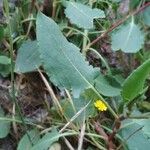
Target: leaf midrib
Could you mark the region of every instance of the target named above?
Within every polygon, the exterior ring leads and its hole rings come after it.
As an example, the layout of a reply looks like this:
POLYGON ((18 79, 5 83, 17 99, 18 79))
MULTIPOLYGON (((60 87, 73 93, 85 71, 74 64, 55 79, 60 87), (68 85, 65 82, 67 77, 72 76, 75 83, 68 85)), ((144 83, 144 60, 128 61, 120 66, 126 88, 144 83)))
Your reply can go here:
POLYGON ((52 35, 53 38, 57 44, 59 49, 61 50, 63 54, 69 62, 78 73, 82 78, 89 86, 89 88, 92 87, 90 88, 95 88, 93 86, 84 76, 72 62, 70 58, 68 57, 64 51, 60 46, 60 45, 57 41, 57 40, 53 34, 52 35))
POLYGON ((130 25, 129 34, 128 34, 126 42, 124 43, 124 47, 126 47, 126 45, 127 45, 132 32, 134 26, 134 22, 132 21, 130 25))

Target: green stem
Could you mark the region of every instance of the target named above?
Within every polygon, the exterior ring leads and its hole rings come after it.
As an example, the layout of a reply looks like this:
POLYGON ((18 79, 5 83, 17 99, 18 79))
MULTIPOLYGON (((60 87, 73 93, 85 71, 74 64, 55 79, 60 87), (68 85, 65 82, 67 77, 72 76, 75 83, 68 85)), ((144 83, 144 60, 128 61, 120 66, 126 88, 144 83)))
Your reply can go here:
POLYGON ((83 41, 82 52, 85 57, 86 54, 86 50, 85 50, 87 43, 87 38, 85 37, 88 37, 88 30, 84 30, 84 35, 86 36, 83 37, 83 41))
MULTIPOLYGON (((11 61, 11 96, 12 100, 14 103, 16 107, 17 112, 21 120, 22 121, 26 131, 27 133, 27 127, 25 123, 24 119, 22 115, 21 110, 16 98, 15 93, 15 85, 14 72, 14 68, 13 53, 13 41, 11 28, 10 21, 9 6, 8 0, 4 0, 4 6, 6 14, 7 20, 8 18, 8 23, 9 37, 9 41, 10 45, 9 49, 11 61)), ((31 143, 32 145, 32 141, 28 133, 27 134, 27 135, 29 139, 29 140, 31 143)))
POLYGON ((79 30, 68 26, 64 26, 63 28, 62 26, 62 30, 67 29, 78 32, 74 34, 80 34, 84 36, 87 40, 88 43, 90 43, 90 39, 87 37, 89 36, 87 36, 82 32, 79 30))
MULTIPOLYGON (((2 121, 15 122, 20 124, 24 124, 23 123, 21 120, 14 118, 13 120, 12 118, 0 117, 0 121, 2 121)), ((45 128, 40 125, 38 125, 28 121, 25 121, 25 124, 30 125, 36 127, 40 129, 44 129, 45 128)))
POLYGON ((100 54, 101 53, 98 53, 95 49, 91 48, 88 49, 94 52, 94 53, 98 55, 101 60, 104 64, 107 69, 109 74, 111 74, 111 70, 108 64, 105 60, 100 54))

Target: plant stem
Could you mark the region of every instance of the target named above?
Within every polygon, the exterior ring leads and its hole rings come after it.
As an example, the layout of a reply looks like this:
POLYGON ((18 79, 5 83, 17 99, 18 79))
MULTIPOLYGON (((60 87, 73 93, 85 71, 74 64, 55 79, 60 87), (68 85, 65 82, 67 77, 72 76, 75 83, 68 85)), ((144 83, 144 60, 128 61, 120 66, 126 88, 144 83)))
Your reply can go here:
POLYGON ((9 6, 8 0, 4 0, 4 9, 5 7, 6 16, 8 20, 8 28, 9 32, 8 30, 9 34, 8 32, 9 36, 9 42, 10 44, 9 49, 11 61, 11 96, 12 100, 14 103, 16 107, 17 112, 20 118, 23 123, 25 129, 30 142, 31 142, 32 145, 32 141, 27 131, 27 127, 21 112, 21 110, 16 98, 15 93, 15 85, 14 72, 14 68, 13 53, 13 41, 11 28, 10 21, 9 6))
POLYGON ((86 48, 85 50, 87 43, 87 38, 86 38, 88 35, 88 30, 84 30, 83 43, 82 49, 82 53, 85 57, 86 53, 86 48))
MULTIPOLYGON (((15 118, 11 119, 13 118, 1 117, 0 116, 0 121, 4 121, 13 122, 21 124, 23 124, 22 120, 20 120, 17 118, 18 119, 15 118)), ((28 122, 30 121, 25 121, 25 124, 32 126, 33 126, 40 129, 44 129, 44 127, 41 127, 43 126, 30 122, 32 121, 28 122)))
POLYGON ((94 52, 94 53, 98 55, 98 56, 105 66, 108 72, 108 74, 111 74, 111 70, 108 64, 104 58, 102 57, 100 53, 98 53, 95 49, 91 48, 88 49, 94 52))
POLYGON ((53 0, 53 7, 52 14, 52 18, 55 19, 56 11, 57 4, 57 0, 53 0))

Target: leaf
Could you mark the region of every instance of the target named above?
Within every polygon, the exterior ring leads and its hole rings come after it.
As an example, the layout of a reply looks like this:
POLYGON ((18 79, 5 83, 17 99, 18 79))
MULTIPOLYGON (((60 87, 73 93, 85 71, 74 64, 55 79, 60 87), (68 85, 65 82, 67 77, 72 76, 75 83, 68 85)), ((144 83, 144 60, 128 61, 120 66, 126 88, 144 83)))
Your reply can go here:
POLYGON ((10 64, 8 65, 1 65, 0 63, 0 74, 4 77, 6 77, 10 74, 11 70, 11 65, 10 64))
POLYGON ((37 23, 37 39, 39 43, 41 57, 43 61, 44 67, 51 80, 54 84, 60 88, 72 89, 75 97, 79 97, 80 92, 86 88, 89 88, 93 86, 93 80, 97 74, 97 69, 95 69, 86 62, 84 57, 81 54, 76 46, 71 43, 69 43, 60 31, 58 25, 51 19, 47 17, 41 13, 38 14, 36 25, 37 23))
POLYGON ((0 42, 4 37, 4 28, 1 24, 0 27, 0 42))
MULTIPOLYGON (((128 150, 147 150, 148 147, 150 147, 150 141, 147 135, 145 134, 144 127, 145 124, 143 122, 141 125, 135 122, 135 120, 129 120, 129 119, 125 121, 121 124, 124 124, 125 127, 121 129, 120 133, 123 138, 125 141, 128 147, 128 150)), ((140 118, 139 122, 142 122, 140 118)))
POLYGON ((47 150, 54 142, 58 141, 59 137, 60 137, 60 134, 56 131, 58 130, 54 129, 52 131, 46 134, 42 137, 43 138, 39 140, 37 144, 30 149, 31 150, 47 150))
MULTIPOLYGON (((72 98, 73 106, 70 101, 71 100, 65 99, 61 100, 60 104, 63 109, 63 112, 65 116, 69 119, 71 119, 74 115, 75 117, 76 113, 80 111, 81 109, 86 108, 78 115, 78 117, 72 122, 80 124, 83 123, 83 120, 87 120, 89 118, 95 117, 97 113, 96 113, 97 111, 95 110, 97 110, 94 105, 94 101, 100 98, 94 93, 92 89, 88 89, 86 90, 82 93, 81 93, 79 98, 72 98), (85 107, 87 104, 88 106, 85 108, 85 107), (90 104, 89 102, 90 100, 90 104)), ((56 107, 53 106, 50 112, 52 116, 58 119, 58 120, 62 118, 61 117, 57 115, 57 112, 56 107)))
POLYGON ((35 129, 34 129, 30 131, 29 130, 28 134, 30 137, 32 141, 32 143, 31 145, 31 141, 30 143, 28 136, 27 137, 27 133, 23 136, 19 142, 17 149, 18 150, 28 150, 32 148, 32 145, 33 144, 34 145, 37 143, 40 138, 40 136, 39 132, 35 129))
POLYGON ((3 77, 7 77, 11 71, 11 59, 8 57, 3 55, 1 56, 0 57, 0 73, 3 77))
POLYGON ((138 8, 138 7, 140 4, 141 0, 134 0, 130 1, 130 9, 134 9, 138 8))
POLYGON ((15 72, 21 73, 30 72, 35 70, 41 65, 41 61, 40 56, 38 49, 37 41, 26 41, 26 42, 22 44, 22 45, 18 51, 17 60, 16 58, 15 72))
POLYGON ((150 72, 150 59, 148 59, 148 60, 144 62, 144 63, 131 73, 129 77, 124 81, 123 85, 122 92, 121 92, 123 97, 125 101, 131 101, 137 96, 138 96, 143 89, 145 81, 148 76, 150 72))
MULTIPOLYGON (((10 122, 8 121, 0 121, 0 139, 3 138, 5 138, 8 134, 10 130, 10 122)), ((3 109, 0 107, 0 117, 5 117, 3 109)))
POLYGON ((0 56, 0 64, 4 65, 8 65, 11 64, 11 59, 6 56, 0 56))
POLYGON ((84 5, 80 3, 70 2, 68 2, 67 8, 65 10, 66 17, 68 17, 69 18, 71 23, 76 24, 78 27, 86 29, 90 29, 93 28, 93 19, 98 18, 104 18, 105 16, 104 12, 102 10, 95 8, 96 9, 92 9, 88 6, 84 5))
POLYGON ((100 93, 105 96, 109 96, 111 97, 120 95, 121 88, 117 81, 114 80, 113 82, 115 83, 110 83, 110 79, 102 75, 99 75, 95 80, 95 87, 99 92, 100 93))
MULTIPOLYGON (((66 99, 62 101, 61 105, 63 109, 63 111, 66 117, 70 119, 74 116, 75 116, 77 112, 81 110, 82 108, 86 106, 91 99, 88 97, 86 100, 82 95, 81 97, 72 99, 73 101, 73 105, 75 109, 75 111, 73 108, 70 102, 67 100, 66 99)), ((83 123, 84 118, 86 121, 87 119, 96 115, 96 110, 92 101, 91 102, 85 109, 73 122, 76 123, 83 123)), ((86 94, 85 92, 84 94, 86 94)), ((91 92, 90 94, 92 94, 91 92)))
POLYGON ((138 103, 138 107, 139 105, 140 110, 145 110, 143 111, 147 110, 145 111, 150 111, 150 102, 146 101, 140 101, 142 102, 138 103))
POLYGON ((149 137, 150 139, 150 119, 134 119, 134 122, 142 126, 143 126, 142 130, 144 134, 145 135, 149 137))
POLYGON ((143 20, 146 25, 150 26, 150 6, 148 7, 144 10, 144 11, 142 15, 143 20))
POLYGON ((120 50, 120 48, 123 52, 130 53, 135 53, 139 51, 142 47, 142 46, 144 43, 144 33, 141 31, 139 26, 137 25, 132 21, 131 22, 126 24, 127 25, 123 25, 113 32, 112 31, 111 38, 112 42, 111 43, 112 45, 111 46, 114 52, 115 51, 120 50))

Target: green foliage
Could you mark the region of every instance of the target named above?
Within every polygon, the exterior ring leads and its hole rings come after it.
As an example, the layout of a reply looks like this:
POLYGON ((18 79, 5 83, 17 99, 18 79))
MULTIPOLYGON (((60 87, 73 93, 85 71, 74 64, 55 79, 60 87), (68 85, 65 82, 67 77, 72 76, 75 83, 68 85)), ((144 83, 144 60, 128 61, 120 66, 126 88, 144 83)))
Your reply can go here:
MULTIPOLYGON (((9 134, 10 128, 10 122, 9 121, 1 120, 0 123, 0 139, 3 138, 4 138, 9 134)), ((4 118, 5 116, 3 109, 0 107, 0 118, 4 118)))
POLYGON ((28 135, 27 134, 27 133, 23 136, 19 143, 17 150, 28 150, 26 149, 35 150, 45 150, 49 148, 52 144, 52 143, 56 142, 59 138, 59 134, 56 129, 54 129, 50 132, 46 133, 41 139, 40 136, 39 132, 35 129, 34 129, 30 131, 28 131, 28 135), (30 137, 31 141, 30 141, 28 136, 31 136, 30 137))
POLYGON ((11 62, 10 58, 9 58, 6 56, 0 56, 0 64, 3 65, 9 65, 11 62))
POLYGON ((150 147, 150 141, 148 136, 147 135, 147 130, 150 123, 150 121, 146 119, 142 120, 138 120, 140 121, 132 120, 127 120, 123 122, 124 127, 121 129, 120 133, 123 138, 125 143, 123 144, 126 144, 128 148, 126 149, 131 150, 147 150, 148 147, 150 147))
POLYGON ((121 49, 123 52, 130 53, 135 53, 139 51, 142 47, 144 43, 144 34, 140 29, 139 25, 136 25, 133 20, 132 21, 124 25, 122 25, 115 30, 111 35, 112 44, 112 48, 115 52, 116 51, 121 49))
POLYGON ((150 59, 149 59, 145 62, 139 67, 131 73, 129 77, 125 80, 123 84, 122 95, 125 101, 131 101, 143 91, 145 81, 150 73, 150 59))
POLYGON ((86 29, 90 29, 93 28, 93 19, 98 18, 104 18, 105 16, 104 12, 102 10, 95 8, 96 9, 91 9, 89 6, 81 4, 82 3, 69 2, 68 3, 67 7, 65 11, 66 17, 68 17, 69 18, 71 23, 76 24, 78 27, 86 29))
POLYGON ((99 92, 100 93, 105 96, 107 96, 111 97, 120 95, 121 87, 117 81, 114 80, 116 79, 111 78, 113 79, 113 83, 112 84, 110 78, 107 77, 102 75, 99 75, 95 80, 95 87, 99 92))
POLYGON ((139 5, 141 1, 142 0, 133 0, 135 1, 130 1, 130 8, 133 9, 134 9, 139 6, 139 5))
POLYGON ((58 141, 60 134, 56 131, 58 130, 54 129, 52 131, 47 133, 39 140, 37 144, 32 147, 31 150, 45 150, 49 148, 54 142, 58 141))
POLYGON ((145 136, 148 136, 146 137, 150 138, 150 127, 149 129, 150 125, 150 119, 139 119, 141 120, 138 119, 134 119, 133 121, 138 124, 142 126, 143 126, 142 130, 145 136))
POLYGON ((36 70, 41 64, 40 55, 38 49, 37 41, 27 41, 25 42, 24 42, 18 51, 17 60, 16 58, 15 72, 21 73, 30 72, 36 70))
POLYGON ((144 11, 142 15, 143 22, 148 26, 150 26, 150 7, 147 7, 144 11))
POLYGON ((1 24, 0 27, 0 42, 4 37, 4 28, 1 24))
POLYGON ((36 145, 40 138, 39 132, 35 129, 34 129, 30 131, 26 131, 29 133, 27 133, 23 136, 19 142, 17 149, 18 150, 27 150, 32 148, 32 144, 34 145, 36 145), (31 141, 30 141, 28 136, 30 136, 31 141), (32 143, 30 142, 32 141, 32 143))
POLYGON ((84 96, 88 93, 83 93, 82 97, 81 95, 80 98, 74 98, 73 101, 73 105, 68 101, 70 100, 66 100, 66 99, 62 101, 61 105, 63 109, 63 111, 66 117, 70 119, 74 116, 75 116, 78 111, 79 111, 88 104, 89 101, 91 100, 90 104, 86 107, 84 111, 72 122, 77 123, 78 123, 82 124, 85 118, 86 121, 87 119, 96 115, 96 109, 94 107, 93 100, 90 98, 89 97, 87 98, 84 96))
POLYGON ((0 73, 3 77, 7 77, 9 74, 11 69, 10 64, 11 66, 11 62, 10 58, 9 58, 6 56, 2 55, 1 57, 0 55, 0 73))
POLYGON ((81 91, 82 91, 87 88, 90 88, 93 84, 93 80, 97 74, 97 69, 95 69, 86 62, 84 57, 81 54, 76 46, 71 43, 69 43, 60 31, 60 30, 56 23, 51 19, 47 17, 41 13, 39 13, 37 19, 37 39, 39 44, 39 48, 43 64, 47 74, 49 75, 51 81, 56 85, 61 88, 63 88, 72 89, 75 96, 78 97, 81 91))
MULTIPOLYGON (((16 145, 18 145, 17 150, 40 150, 55 149, 54 143, 61 139, 62 150, 64 145, 64 138, 69 139, 70 144, 77 149, 84 149, 84 144, 82 148, 79 147, 86 142, 87 149, 111 149, 113 142, 115 148, 119 149, 130 150, 142 149, 147 150, 150 146, 150 119, 144 119, 142 117, 148 118, 149 110, 149 88, 150 60, 149 43, 150 7, 146 7, 148 0, 143 1, 139 0, 132 1, 112 0, 101 1, 85 0, 55 1, 37 0, 34 6, 33 1, 27 0, 20 1, 15 7, 8 4, 8 0, 4 0, 4 17, 7 21, 0 26, 0 102, 5 109, 14 113, 11 117, 6 118, 3 110, 0 106, 0 138, 5 138, 10 132, 9 136, 15 136, 10 131, 10 121, 22 124, 17 127, 18 131, 25 131, 26 133, 16 145), (28 89, 21 86, 24 82, 18 73, 26 73, 36 71, 33 75, 37 74, 36 79, 42 80, 38 75, 37 68, 40 68, 45 78, 44 82, 46 86, 40 86, 35 92, 37 84, 26 83, 28 89), (16 112, 11 106, 7 106, 3 100, 9 93, 15 102, 16 112), (106 112, 98 109, 93 104, 97 101, 101 101, 107 108, 106 112), (133 109, 140 114, 134 117, 142 119, 128 119, 132 117, 133 109), (137 106, 127 110, 127 106, 138 101, 137 106), (81 139, 78 144, 79 148, 73 143, 77 136, 81 139), (46 73, 52 83, 49 88, 46 73), (37 9, 42 8, 43 15, 40 11, 37 15, 37 9), (7 79, 11 82, 11 87, 7 86, 7 79), (99 132, 111 138, 104 138, 99 132), (14 74, 13 71, 13 61, 15 61, 14 74), (39 100, 39 96, 42 102, 37 102, 33 99, 39 100), (127 8, 128 14, 122 13, 127 8), (125 78, 130 71, 132 73, 125 79, 125 78), (116 134, 112 129, 118 129, 116 134), (31 104, 33 109, 29 110, 30 106, 31 104), (41 119, 33 119, 40 116, 41 119), (12 66, 11 74, 9 77, 10 71, 12 66), (132 68, 137 68, 132 72, 132 68), (19 113, 23 111, 23 116, 19 113), (35 128, 40 128, 40 132, 35 128), (2 94, 2 103, 1 100, 1 92, 2 94), (118 14, 118 9, 121 14, 118 14), (145 113, 140 113, 139 110, 145 113), (35 87, 33 90, 32 85, 35 87)), ((31 81, 31 73, 24 76, 27 81, 31 81)), ((1 8, 2 2, 0 2, 0 23, 2 22, 1 15, 1 8)))

